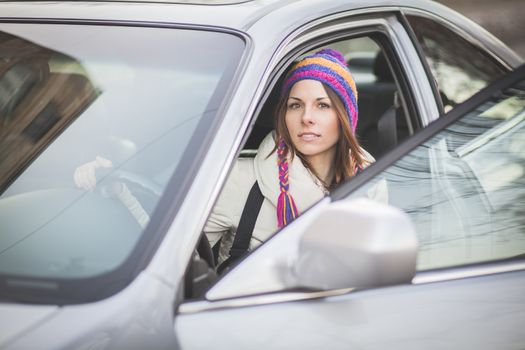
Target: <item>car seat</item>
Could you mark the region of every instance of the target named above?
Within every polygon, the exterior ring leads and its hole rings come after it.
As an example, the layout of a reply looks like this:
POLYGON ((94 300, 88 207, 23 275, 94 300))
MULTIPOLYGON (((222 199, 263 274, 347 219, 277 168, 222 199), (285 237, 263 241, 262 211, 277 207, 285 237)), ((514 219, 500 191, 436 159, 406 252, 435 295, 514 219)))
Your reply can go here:
POLYGON ((393 77, 384 54, 381 51, 376 55, 371 68, 376 80, 362 83, 357 82, 359 115, 359 121, 356 132, 360 142, 364 149, 377 158, 383 154, 396 143, 397 137, 396 123, 397 107, 395 103, 394 98, 397 88, 393 77))

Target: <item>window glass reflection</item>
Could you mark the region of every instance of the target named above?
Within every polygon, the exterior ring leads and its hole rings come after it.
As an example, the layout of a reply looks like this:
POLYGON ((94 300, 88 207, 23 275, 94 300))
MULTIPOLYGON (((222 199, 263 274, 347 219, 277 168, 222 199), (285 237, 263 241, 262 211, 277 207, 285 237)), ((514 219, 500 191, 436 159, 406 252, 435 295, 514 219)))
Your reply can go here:
POLYGON ((0 23, 0 274, 49 278, 88 278, 116 270, 134 253, 139 254, 146 244, 138 244, 154 238, 142 235, 172 175, 184 154, 198 150, 203 142, 193 135, 197 127, 215 116, 243 52, 244 44, 237 36, 215 32, 162 28, 0 23))
POLYGON ((378 177, 352 195, 363 193, 381 178, 385 178, 388 183, 390 203, 408 213, 415 225, 419 240, 418 271, 515 257, 525 253, 525 168, 525 84, 523 82, 493 98, 402 158, 378 177))
POLYGON ((414 32, 439 89, 446 112, 468 98, 504 74, 504 70, 478 48, 451 30, 432 20, 423 17, 408 15, 407 18, 414 32))

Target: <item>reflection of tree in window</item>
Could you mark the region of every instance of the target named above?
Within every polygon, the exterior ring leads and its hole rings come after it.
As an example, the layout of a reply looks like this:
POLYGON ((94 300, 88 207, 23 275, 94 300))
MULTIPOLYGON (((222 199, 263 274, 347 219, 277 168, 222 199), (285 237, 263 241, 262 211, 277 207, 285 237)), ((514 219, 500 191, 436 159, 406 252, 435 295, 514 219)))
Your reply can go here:
POLYGON ((418 270, 426 270, 513 258, 523 258, 525 251, 525 172, 525 80, 494 94, 487 100, 388 167, 366 185, 350 195, 354 197, 363 195, 379 181, 387 180, 389 204, 398 207, 410 216, 418 234, 418 270))
POLYGON ((464 101, 494 80, 503 75, 503 69, 473 45, 452 31, 433 21, 425 18, 414 16, 407 16, 425 56, 440 90, 444 94, 443 101, 444 105, 449 104, 453 106, 464 101))
POLYGON ((0 192, 23 170, 51 139, 55 137, 90 104, 96 99, 97 92, 79 62, 71 57, 9 34, 0 32, 0 165, 0 192))

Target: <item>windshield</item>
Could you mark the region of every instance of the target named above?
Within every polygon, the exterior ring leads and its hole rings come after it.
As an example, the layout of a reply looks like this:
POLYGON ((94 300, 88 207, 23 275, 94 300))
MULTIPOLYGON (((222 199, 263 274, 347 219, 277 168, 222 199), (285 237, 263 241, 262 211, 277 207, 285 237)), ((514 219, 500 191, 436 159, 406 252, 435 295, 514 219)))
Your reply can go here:
POLYGON ((136 247, 167 184, 185 153, 195 151, 200 145, 195 132, 204 119, 214 118, 228 86, 222 82, 230 83, 241 56, 245 44, 239 37, 219 32, 167 28, 34 24, 5 24, 0 24, 0 271, 4 276, 62 280, 87 278, 110 272, 123 264, 136 247))

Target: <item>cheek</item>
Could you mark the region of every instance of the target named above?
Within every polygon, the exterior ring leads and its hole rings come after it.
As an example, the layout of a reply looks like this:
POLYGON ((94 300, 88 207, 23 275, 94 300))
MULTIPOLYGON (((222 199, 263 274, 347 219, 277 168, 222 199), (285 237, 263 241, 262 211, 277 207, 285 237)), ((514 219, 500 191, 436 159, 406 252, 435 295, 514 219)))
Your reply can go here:
POLYGON ((285 115, 285 124, 290 134, 293 134, 293 130, 297 127, 297 122, 298 118, 296 117, 295 113, 291 112, 292 111, 287 111, 285 115))
POLYGON ((330 114, 329 116, 326 116, 324 126, 326 134, 330 136, 330 140, 333 142, 337 142, 340 136, 340 132, 339 121, 337 116, 334 112, 334 114, 330 114))

